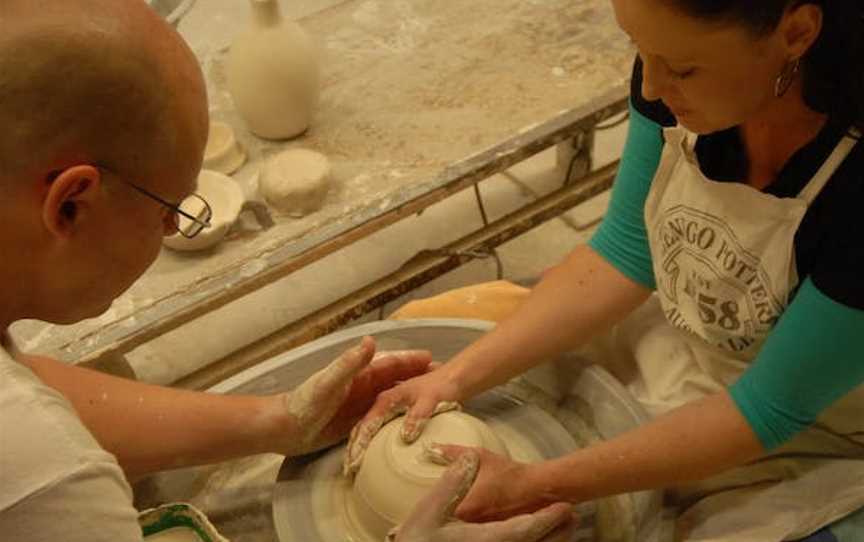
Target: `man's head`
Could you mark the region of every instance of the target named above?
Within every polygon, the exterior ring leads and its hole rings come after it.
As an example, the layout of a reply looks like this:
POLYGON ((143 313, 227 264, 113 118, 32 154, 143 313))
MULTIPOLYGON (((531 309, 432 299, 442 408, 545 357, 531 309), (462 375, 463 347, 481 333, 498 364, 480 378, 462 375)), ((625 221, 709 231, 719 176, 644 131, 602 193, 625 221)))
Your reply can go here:
POLYGON ((0 210, 4 223, 0 231, 0 248, 11 258, 0 271, 0 324, 24 317, 67 323, 99 314, 137 279, 158 255, 163 235, 172 231, 175 218, 172 212, 128 185, 132 183, 170 202, 179 202, 194 190, 207 136, 206 92, 198 63, 182 39, 141 0, 2 0, 0 10, 0 127, 0 210))

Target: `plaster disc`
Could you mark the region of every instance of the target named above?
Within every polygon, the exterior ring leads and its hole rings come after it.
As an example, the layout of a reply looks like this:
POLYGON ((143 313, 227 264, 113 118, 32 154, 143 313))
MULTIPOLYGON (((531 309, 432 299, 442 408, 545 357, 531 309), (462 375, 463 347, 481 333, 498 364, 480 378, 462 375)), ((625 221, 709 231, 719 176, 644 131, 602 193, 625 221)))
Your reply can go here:
MULTIPOLYGON (((352 481, 342 476, 341 469, 344 445, 319 454, 302 458, 287 458, 282 465, 273 493, 273 520, 279 542, 320 542, 342 540, 353 542, 367 542, 353 539, 345 526, 352 481)), ((465 410, 488 424, 504 442, 514 460, 525 462, 536 462, 561 456, 575 449, 577 445, 573 438, 556 419, 536 406, 525 403, 499 390, 492 390, 466 403, 465 410)), ((594 518, 596 511, 594 503, 583 503, 576 508, 580 521, 580 527, 573 541, 594 541, 594 518)))

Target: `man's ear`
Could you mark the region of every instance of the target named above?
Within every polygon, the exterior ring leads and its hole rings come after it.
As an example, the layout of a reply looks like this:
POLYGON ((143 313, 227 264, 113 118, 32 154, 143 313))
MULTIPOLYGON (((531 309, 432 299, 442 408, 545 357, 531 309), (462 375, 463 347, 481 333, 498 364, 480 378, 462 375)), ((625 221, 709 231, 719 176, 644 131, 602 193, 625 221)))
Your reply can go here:
POLYGON ((93 208, 100 191, 101 176, 98 169, 89 165, 79 165, 66 168, 47 180, 48 185, 42 207, 42 216, 45 227, 54 236, 61 239, 68 239, 74 232, 77 226, 89 210, 93 208))

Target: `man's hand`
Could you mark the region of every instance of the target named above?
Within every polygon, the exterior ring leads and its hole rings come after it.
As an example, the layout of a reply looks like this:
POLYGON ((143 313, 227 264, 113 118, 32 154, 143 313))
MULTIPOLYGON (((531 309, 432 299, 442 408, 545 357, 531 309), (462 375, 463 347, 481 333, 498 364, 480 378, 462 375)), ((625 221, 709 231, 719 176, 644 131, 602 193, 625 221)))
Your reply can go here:
POLYGON ((464 449, 429 494, 420 501, 403 524, 392 531, 387 538, 388 542, 561 542, 571 539, 576 523, 569 505, 561 503, 551 505, 537 512, 513 517, 505 521, 480 524, 462 523, 453 519, 453 512, 469 491, 477 475, 480 459, 476 451, 464 449))
POLYGON ((529 473, 530 465, 520 463, 482 448, 470 448, 453 445, 436 445, 429 451, 438 462, 445 463, 459 462, 465 455, 476 455, 479 459, 479 467, 475 482, 455 512, 456 517, 466 521, 492 521, 511 517, 517 514, 533 512, 551 504, 552 500, 546 499, 536 489, 527 487, 525 481, 530 479, 529 473))
POLYGON ((288 418, 282 424, 283 441, 278 451, 287 455, 302 455, 330 446, 342 440, 372 405, 379 393, 390 388, 397 383, 422 374, 429 370, 431 355, 425 351, 410 351, 386 352, 375 355, 375 344, 373 338, 365 337, 360 345, 347 351, 325 368, 315 374, 294 390, 275 397, 279 404, 277 408, 288 418))
POLYGON ((401 436, 404 443, 412 443, 419 437, 426 423, 431 416, 442 412, 459 408, 456 402, 459 398, 456 386, 449 379, 446 369, 442 368, 398 384, 391 389, 381 393, 370 410, 356 426, 351 433, 343 464, 343 471, 346 476, 352 475, 359 470, 364 455, 372 439, 384 425, 398 416, 407 412, 402 425, 401 436))

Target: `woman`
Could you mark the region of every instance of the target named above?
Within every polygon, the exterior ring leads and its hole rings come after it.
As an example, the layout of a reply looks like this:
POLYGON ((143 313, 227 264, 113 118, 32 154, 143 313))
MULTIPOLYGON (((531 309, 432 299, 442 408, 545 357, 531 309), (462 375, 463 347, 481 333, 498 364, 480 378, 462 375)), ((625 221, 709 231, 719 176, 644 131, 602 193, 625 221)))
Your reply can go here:
MULTIPOLYGON (((608 215, 594 238, 545 276, 517 312, 442 368, 386 391, 352 436, 345 469, 355 469, 370 438, 385 420, 408 408, 402 437, 411 442, 422 430, 423 422, 441 402, 462 400, 501 383, 566 350, 577 348, 614 326, 616 372, 655 419, 636 430, 556 460, 529 466, 484 452, 478 480, 457 512, 466 519, 479 520, 505 516, 560 500, 575 502, 646 488, 670 488, 682 511, 677 527, 679 539, 768 541, 801 538, 864 505, 864 345, 864 251, 857 208, 864 204, 864 144, 857 143, 864 125, 864 5, 858 0, 724 0, 612 0, 618 22, 639 49, 632 90, 630 131, 608 215)), ((457 447, 441 447, 448 458, 460 455, 457 447)))

